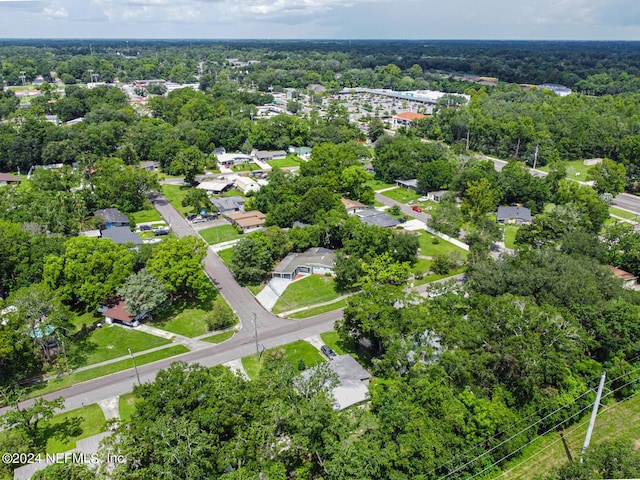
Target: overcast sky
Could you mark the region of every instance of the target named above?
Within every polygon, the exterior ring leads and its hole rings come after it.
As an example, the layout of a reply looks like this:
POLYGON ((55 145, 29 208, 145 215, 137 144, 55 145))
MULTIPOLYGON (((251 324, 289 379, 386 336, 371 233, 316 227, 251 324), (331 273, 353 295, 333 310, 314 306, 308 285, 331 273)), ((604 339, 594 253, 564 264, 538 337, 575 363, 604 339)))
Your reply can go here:
POLYGON ((361 38, 438 39, 527 39, 640 40, 640 0, 340 0, 0 0, 0 38, 267 38, 361 38))

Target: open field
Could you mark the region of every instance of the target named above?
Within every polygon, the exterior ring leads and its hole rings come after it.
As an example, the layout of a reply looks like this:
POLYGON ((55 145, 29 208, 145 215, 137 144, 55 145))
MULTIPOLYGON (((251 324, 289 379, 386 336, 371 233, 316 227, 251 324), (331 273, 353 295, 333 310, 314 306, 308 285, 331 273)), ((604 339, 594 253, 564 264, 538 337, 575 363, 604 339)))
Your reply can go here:
POLYGON ((506 248, 515 249, 515 240, 517 232, 519 227, 515 225, 505 225, 504 228, 504 241, 506 248))
POLYGON ((461 248, 447 241, 435 236, 430 233, 423 231, 419 237, 420 245, 419 255, 434 256, 438 254, 447 254, 453 252, 459 252, 465 259, 467 255, 467 252, 461 248))
MULTIPOLYGON (((572 179, 580 181, 588 181, 588 171, 594 166, 587 166, 583 164, 583 160, 576 160, 574 161, 570 161, 564 162, 566 166, 566 178, 572 179)), ((547 172, 551 171, 550 170, 550 165, 546 165, 538 168, 537 169, 547 172)))
POLYGON ((164 330, 180 335, 188 337, 193 337, 205 334, 208 330, 207 328, 206 315, 216 304, 220 304, 230 309, 223 297, 212 291, 208 298, 203 301, 177 302, 163 317, 153 322, 153 325, 164 330))
POLYGON ((217 253, 225 265, 230 266, 231 264, 231 260, 233 253, 233 247, 225 249, 224 249, 217 252, 217 253))
POLYGON ((43 434, 43 440, 46 440, 46 453, 60 453, 75 448, 77 441, 100 433, 106 430, 106 421, 101 408, 96 404, 91 404, 83 407, 56 415, 48 422, 44 423, 43 434))
POLYGON ((285 158, 281 159, 276 159, 268 162, 272 168, 284 168, 288 167, 299 166, 301 162, 296 156, 290 155, 285 158))
MULTIPOLYGON (((326 360, 315 347, 303 340, 301 340, 279 347, 275 349, 267 350, 261 354, 261 361, 272 352, 280 349, 284 350, 287 359, 296 369, 301 358, 304 362, 307 368, 312 367, 326 360)), ((251 379, 257 378, 260 368, 256 355, 251 355, 242 358, 242 364, 245 371, 251 379)))
POLYGON ((272 310, 275 314, 333 300, 341 296, 334 290, 334 278, 311 275, 294 282, 289 285, 272 310))
POLYGON ((412 200, 414 201, 423 196, 412 190, 401 187, 398 187, 394 189, 382 192, 381 194, 391 199, 405 204, 412 200))
POLYGON ((133 392, 129 392, 119 397, 119 403, 118 408, 121 421, 128 421, 132 416, 135 410, 136 397, 134 396, 133 392))
POLYGON ((314 307, 291 314, 286 317, 296 319, 302 319, 311 317, 317 315, 343 308, 347 305, 347 299, 342 299, 335 302, 325 305, 314 307))
POLYGON ((234 226, 229 224, 230 225, 222 225, 201 230, 198 232, 209 245, 212 245, 242 238, 243 234, 239 233, 234 226))
POLYGON ((94 330, 83 339, 75 340, 68 349, 67 353, 70 367, 74 369, 127 355, 129 350, 135 353, 171 343, 169 340, 129 328, 116 325, 107 325, 94 330))
POLYGON ((144 209, 136 212, 131 213, 127 215, 132 222, 136 224, 151 222, 159 221, 163 220, 159 213, 152 206, 150 201, 146 200, 144 205, 144 209))
POLYGON ((171 204, 175 208, 184 216, 192 212, 192 207, 189 206, 185 207, 182 206, 182 201, 185 197, 187 192, 191 187, 176 185, 170 185, 166 184, 161 186, 162 193, 167 199, 171 204))

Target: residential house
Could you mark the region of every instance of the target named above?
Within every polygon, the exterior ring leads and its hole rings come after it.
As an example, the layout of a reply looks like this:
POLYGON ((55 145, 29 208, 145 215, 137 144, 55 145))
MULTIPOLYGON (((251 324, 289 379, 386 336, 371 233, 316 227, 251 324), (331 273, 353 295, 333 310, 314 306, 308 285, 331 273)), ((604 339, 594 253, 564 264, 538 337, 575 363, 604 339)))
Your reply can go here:
POLYGON ((102 221, 102 229, 109 229, 115 227, 128 227, 130 223, 129 218, 125 215, 121 214, 117 208, 108 208, 95 211, 93 216, 99 217, 102 221))
POLYGON ((441 202, 440 201, 444 195, 450 192, 449 190, 438 190, 436 191, 432 191, 427 193, 427 199, 432 201, 439 202, 441 202))
POLYGON ((244 208, 245 200, 242 196, 231 196, 230 197, 210 198, 210 201, 212 204, 220 214, 226 214, 234 212, 238 212, 244 208))
POLYGON ((267 162, 278 159, 286 158, 287 153, 283 150, 271 151, 257 151, 257 150, 252 153, 258 161, 267 162))
POLYGON ((298 147, 294 147, 292 146, 288 148, 289 153, 293 153, 300 158, 306 160, 308 160, 311 156, 312 149, 309 147, 304 146, 298 147))
MULTIPOLYGON (((350 355, 338 355, 328 362, 328 367, 336 374, 338 381, 338 385, 331 391, 335 400, 333 407, 337 410, 342 410, 359 403, 366 401, 369 397, 368 387, 371 375, 350 355)), ((300 374, 305 378, 309 378, 313 372, 313 368, 309 368, 300 374)))
POLYGON ((135 316, 127 311, 126 304, 122 299, 109 308, 103 308, 99 310, 105 318, 106 324, 119 323, 133 327, 137 327, 142 320, 150 318, 150 312, 144 311, 135 316))
POLYGON ((142 161, 138 166, 138 167, 150 172, 157 171, 159 170, 160 166, 160 162, 156 161, 142 161))
POLYGON ((400 224, 399 220, 384 212, 372 208, 354 212, 360 219, 363 222, 369 225, 373 225, 385 227, 394 227, 400 224))
POLYGON ((251 211, 226 214, 224 215, 232 224, 236 225, 245 232, 255 230, 264 226, 265 216, 262 212, 255 210, 251 211))
POLYGON ((341 201, 345 208, 348 214, 353 214, 358 211, 363 210, 369 208, 368 206, 360 202, 342 197, 341 201))
POLYGON ((261 187, 259 183, 252 179, 248 177, 244 177, 240 176, 235 181, 235 186, 241 193, 245 194, 249 192, 255 192, 259 191, 261 187))
POLYGON ((12 175, 8 173, 0 173, 0 185, 18 184, 21 180, 20 178, 12 175))
POLYGON ((619 268, 609 265, 609 268, 615 277, 621 280, 623 284, 623 288, 632 290, 635 289, 637 277, 631 273, 623 270, 619 268))
POLYGON ((108 238, 119 244, 123 244, 132 243, 138 246, 142 244, 142 240, 138 234, 131 231, 128 226, 117 226, 101 230, 101 234, 102 238, 108 238))
POLYGON ((223 153, 216 156, 218 163, 221 167, 226 167, 228 168, 232 166, 245 163, 249 163, 252 161, 252 157, 248 155, 241 153, 223 153))
POLYGON ((299 275, 325 275, 327 274, 334 275, 334 268, 336 256, 335 251, 320 247, 313 247, 301 253, 290 253, 275 267, 271 277, 277 278, 292 279, 299 275))
POLYGON ((518 206, 500 206, 498 208, 496 218, 499 224, 514 224, 519 225, 530 224, 532 220, 531 212, 529 208, 518 206))
POLYGON ((405 188, 416 191, 418 191, 418 183, 417 179, 408 179, 406 180, 396 179, 395 182, 397 186, 405 188))
POLYGON ((409 127, 414 121, 427 118, 425 115, 413 112, 402 112, 392 116, 392 128, 396 129, 400 127, 409 127))
POLYGON ((227 191, 234 185, 233 182, 225 180, 214 180, 212 181, 204 181, 200 182, 196 188, 206 191, 208 195, 221 194, 227 191))

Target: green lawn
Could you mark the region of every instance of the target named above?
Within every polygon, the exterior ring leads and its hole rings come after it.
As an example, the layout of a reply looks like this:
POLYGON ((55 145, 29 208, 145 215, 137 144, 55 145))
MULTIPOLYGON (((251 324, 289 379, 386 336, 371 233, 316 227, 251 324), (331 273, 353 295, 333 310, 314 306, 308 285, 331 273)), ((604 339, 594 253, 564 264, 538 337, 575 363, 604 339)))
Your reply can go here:
POLYGON ((225 265, 230 266, 231 264, 231 260, 233 253, 233 247, 229 248, 228 248, 218 251, 217 253, 225 264, 225 265))
POLYGON ((72 312, 72 315, 69 320, 76 327, 76 331, 80 331, 84 327, 89 327, 93 325, 98 322, 104 322, 104 318, 103 316, 93 312, 88 312, 80 314, 76 314, 75 312, 72 312))
POLYGON ((393 184, 389 184, 377 179, 373 179, 371 180, 366 182, 366 186, 371 186, 374 191, 380 190, 396 186, 393 184))
POLYGON ((229 308, 223 297, 213 290, 205 301, 186 301, 178 302, 171 307, 168 311, 163 313, 163 316, 154 320, 153 325, 164 330, 180 335, 188 337, 194 337, 207 333, 206 314, 217 304, 225 305, 229 308))
POLYGON ((289 155, 283 159, 276 159, 268 162, 272 168, 283 168, 296 166, 300 166, 300 160, 297 156, 293 155, 289 155))
POLYGON ((46 453, 60 453, 75 448, 77 441, 100 433, 106 431, 106 421, 101 408, 96 404, 91 404, 83 407, 56 415, 49 421, 44 424, 43 433, 43 440, 46 439, 46 453))
POLYGON ((334 278, 311 275, 294 282, 289 285, 272 310, 275 314, 333 300, 341 296, 334 290, 334 278))
POLYGON ((261 167, 257 165, 257 164, 253 162, 248 162, 250 163, 245 163, 234 165, 231 166, 231 170, 235 172, 252 171, 257 170, 261 170, 261 167))
POLYGON ((228 197, 239 196, 245 198, 247 197, 243 194, 243 193, 236 189, 230 189, 222 194, 221 196, 224 197, 228 197))
POLYGON ((342 299, 337 301, 330 304, 311 308, 294 313, 288 316, 288 318, 297 319, 303 319, 322 314, 327 312, 332 311, 343 308, 347 305, 347 299, 342 299))
POLYGON ((207 243, 211 245, 225 242, 242 238, 243 235, 237 231, 233 225, 222 225, 220 226, 207 228, 199 231, 200 234, 207 243))
POLYGON ((248 285, 246 286, 251 292, 254 296, 258 295, 266 286, 266 284, 264 283, 259 283, 261 284, 253 285, 248 285))
MULTIPOLYGON (((576 160, 574 161, 570 161, 564 162, 566 167, 566 178, 572 179, 580 181, 588 181, 588 171, 594 166, 588 166, 584 165, 583 160, 576 160)), ((548 172, 550 171, 550 165, 546 165, 537 169, 548 172)))
POLYGON ((152 222, 161 221, 163 220, 159 213, 152 206, 150 201, 146 200, 143 209, 139 211, 128 214, 129 219, 136 224, 152 222))
POLYGON ((182 206, 182 201, 185 197, 188 190, 194 187, 190 187, 178 185, 162 185, 161 188, 162 193, 167 199, 182 215, 186 216, 187 214, 192 212, 192 207, 189 206, 185 207, 182 206))
MULTIPOLYGON (((525 478, 541 478, 550 473, 553 468, 558 467, 567 461, 567 456, 558 432, 552 432, 524 449, 522 456, 508 463, 504 470, 508 470, 502 478, 510 479, 525 478), (540 451, 540 455, 534 455, 540 451)), ((591 446, 597 445, 607 440, 621 440, 631 443, 637 449, 640 442, 640 435, 638 429, 640 422, 640 396, 636 396, 626 401, 609 404, 601 410, 596 420, 594 434, 592 438, 591 446)), ((590 412, 590 408, 575 425, 566 428, 564 435, 570 450, 574 458, 578 458, 583 443, 590 412)))
MULTIPOLYGON (((75 384, 90 380, 121 371, 133 368, 132 359, 129 358, 105 365, 62 376, 42 383, 37 384, 28 388, 26 398, 31 398, 49 393, 66 388, 75 384)), ((186 353, 190 350, 182 345, 173 345, 166 348, 152 352, 135 356, 137 366, 143 365, 184 353, 186 353)))
POLYGON ((70 366, 73 369, 128 355, 129 348, 132 352, 139 352, 171 343, 169 340, 125 327, 114 325, 106 325, 94 330, 85 337, 81 339, 73 341, 67 352, 70 366))
MULTIPOLYGON (((286 359, 297 369, 299 360, 303 359, 307 368, 312 367, 326 360, 315 347, 301 339, 295 342, 263 352, 261 356, 262 360, 273 351, 281 349, 285 351, 286 359)), ((242 365, 249 378, 253 379, 258 376, 260 367, 255 354, 242 358, 242 365)))
POLYGON ((231 338, 237 332, 233 330, 229 331, 202 338, 200 340, 211 343, 216 344, 221 343, 231 338))
POLYGON ((613 215, 629 220, 633 220, 637 221, 640 217, 640 216, 634 213, 614 207, 610 206, 609 208, 609 212, 612 216, 613 215))
POLYGON ((420 249, 419 254, 426 256, 434 256, 438 254, 447 254, 456 251, 460 252, 465 259, 467 255, 467 252, 461 248, 456 246, 451 243, 446 241, 427 232, 423 231, 419 237, 420 245, 420 249), (435 238, 437 238, 437 243, 433 243, 435 238))
POLYGON ((506 248, 515 249, 515 239, 519 226, 513 225, 504 225, 504 241, 506 248))
POLYGON ((422 196, 414 191, 413 190, 401 187, 394 188, 396 189, 386 191, 381 193, 382 195, 399 202, 405 204, 407 204, 409 201, 416 200, 422 196))
POLYGON ((132 416, 135 410, 136 398, 132 392, 119 396, 119 403, 118 407, 120 419, 124 422, 129 420, 132 416))

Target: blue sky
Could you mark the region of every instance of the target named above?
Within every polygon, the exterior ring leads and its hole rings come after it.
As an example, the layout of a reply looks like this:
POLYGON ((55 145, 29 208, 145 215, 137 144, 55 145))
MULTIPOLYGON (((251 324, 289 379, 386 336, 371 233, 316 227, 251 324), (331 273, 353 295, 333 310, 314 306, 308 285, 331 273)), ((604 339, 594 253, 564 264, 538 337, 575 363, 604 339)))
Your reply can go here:
POLYGON ((636 0, 319 0, 0 0, 0 38, 312 38, 481 39, 640 40, 640 2, 636 0))

